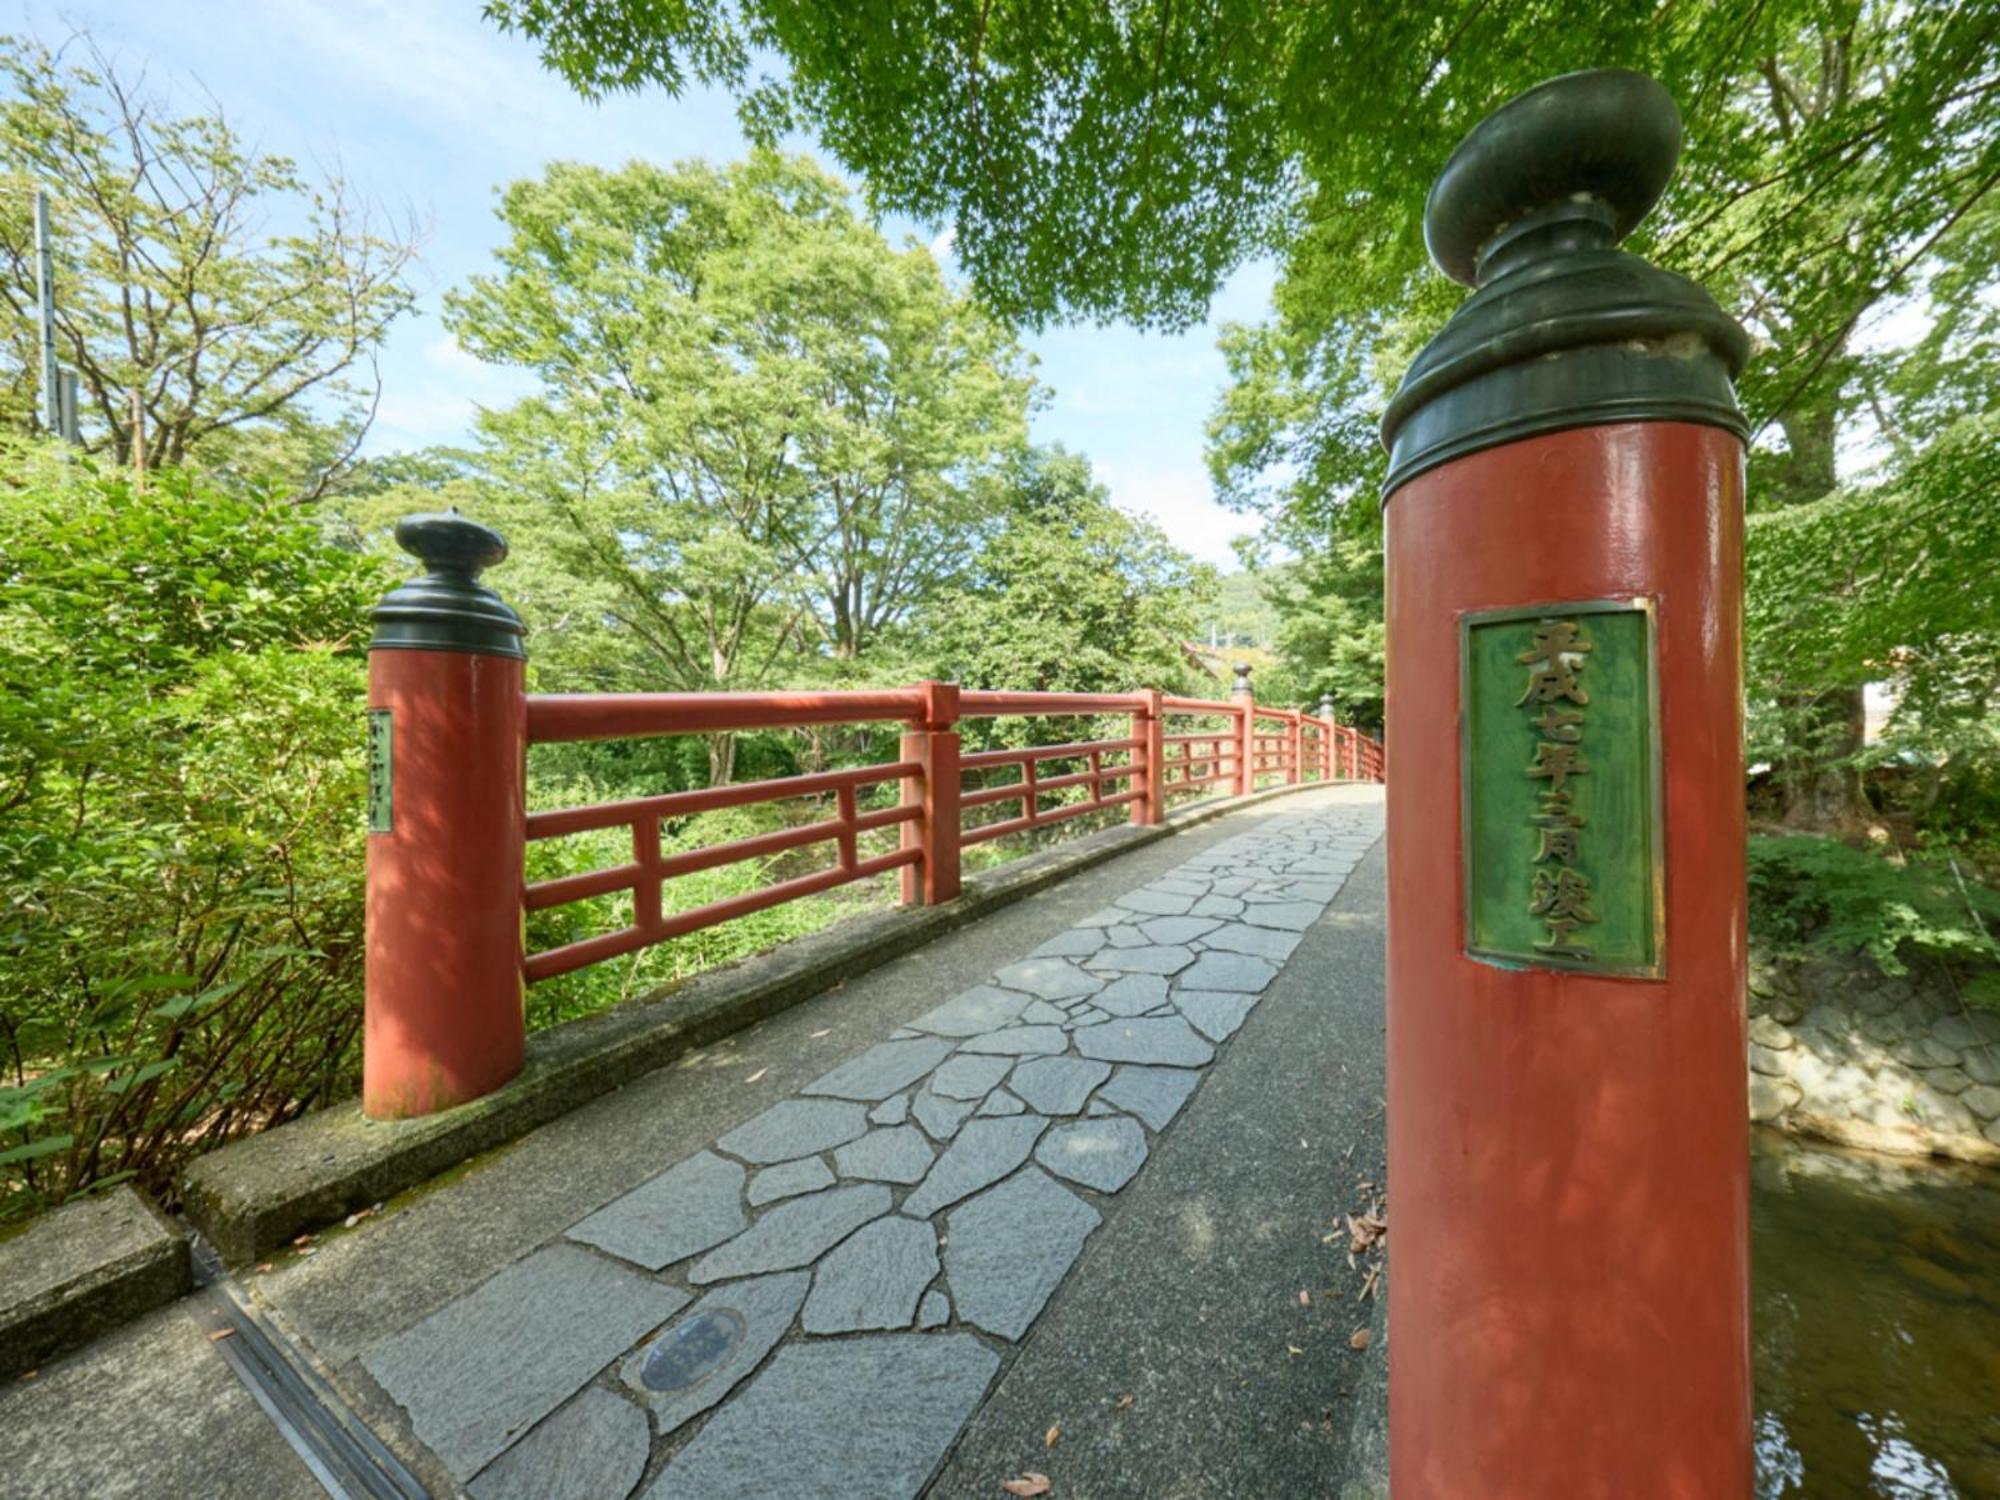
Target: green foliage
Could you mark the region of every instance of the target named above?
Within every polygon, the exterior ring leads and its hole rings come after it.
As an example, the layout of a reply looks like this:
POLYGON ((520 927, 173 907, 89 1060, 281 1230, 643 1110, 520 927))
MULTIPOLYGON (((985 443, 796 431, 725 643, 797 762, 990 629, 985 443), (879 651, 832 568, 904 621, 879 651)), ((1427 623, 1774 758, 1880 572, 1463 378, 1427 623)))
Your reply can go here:
POLYGON ((352 632, 388 582, 370 559, 326 546, 309 516, 261 491, 226 492, 182 472, 163 474, 145 491, 33 452, 7 454, 0 515, 0 886, 0 1218, 133 1175, 163 1193, 189 1153, 289 1117, 352 1086, 360 1006, 364 768, 358 724, 366 681, 352 632))
POLYGON ((32 193, 40 185, 52 193, 58 359, 80 371, 80 426, 87 450, 124 465, 134 456, 133 398, 143 410, 146 453, 153 467, 193 462, 242 477, 269 478, 315 496, 336 479, 367 424, 370 404, 352 378, 412 300, 407 278, 416 248, 413 228, 384 226, 339 180, 311 180, 289 159, 257 152, 220 113, 178 115, 139 78, 126 77, 84 37, 57 55, 33 40, 0 36, 0 296, 8 306, 6 375, 0 377, 0 420, 39 432, 32 193))
POLYGON ((1752 515, 1747 535, 1747 679, 1762 712, 1753 715, 1752 755, 1777 761, 1814 726, 1815 691, 1825 685, 1884 680, 1898 696, 1881 743, 1865 759, 1921 767, 1918 811, 1926 811, 1950 790, 1951 783, 1980 774, 2000 757, 2000 599, 1991 582, 2000 570, 2000 416, 1985 414, 1960 419, 1875 485, 1841 490, 1821 500, 1752 515))
POLYGON ((1009 510, 1001 527, 974 556, 962 583, 937 593, 922 617, 916 634, 934 658, 933 675, 973 686, 1027 691, 1126 692, 1145 685, 1174 691, 1198 686, 1183 649, 1215 587, 1214 571, 1174 549, 1154 526, 1117 510, 1082 458, 1058 448, 1030 451, 1008 478, 1009 510))
MULTIPOLYGON (((1901 859, 1816 836, 1753 836, 1749 841, 1748 872, 1752 931, 1784 952, 1868 953, 1885 974, 1900 975, 1915 958, 1947 962, 1978 977, 2000 966, 2000 946, 1991 934, 2000 923, 2000 893, 1961 877, 1944 855, 1914 855, 1901 859)), ((1990 988, 1990 983, 1969 986, 1974 994, 1990 988)))

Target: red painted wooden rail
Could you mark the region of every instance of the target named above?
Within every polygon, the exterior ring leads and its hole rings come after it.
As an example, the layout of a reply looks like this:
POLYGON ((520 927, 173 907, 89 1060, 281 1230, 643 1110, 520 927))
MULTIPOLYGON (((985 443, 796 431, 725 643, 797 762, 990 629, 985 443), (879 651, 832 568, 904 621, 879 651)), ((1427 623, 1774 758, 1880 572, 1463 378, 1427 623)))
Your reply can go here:
POLYGON ((633 912, 628 926, 524 956, 524 976, 530 984, 794 899, 899 869, 904 904, 935 904, 957 896, 964 848, 1123 806, 1134 825, 1156 824, 1175 796, 1245 794, 1270 781, 1382 780, 1382 747, 1354 729, 1297 711, 1259 708, 1243 697, 1228 702, 1169 697, 1151 689, 1125 695, 962 691, 954 684, 930 682, 904 689, 803 693, 528 696, 525 738, 538 743, 882 723, 904 724, 899 757, 893 762, 528 814, 524 835, 531 842, 608 829, 630 829, 632 857, 623 864, 526 885, 524 907, 533 912, 629 891, 633 912), (831 866, 671 915, 664 914, 664 884, 678 876, 824 843, 836 846, 831 866), (660 822, 699 813, 809 797, 832 800, 832 817, 673 854, 661 852, 660 822), (1131 729, 1123 736, 962 753, 957 725, 966 719, 1098 717, 1128 715, 1131 729), (863 858, 861 835, 898 828, 898 848, 863 858), (864 791, 897 786, 895 804, 863 810, 864 791), (1169 719, 1221 721, 1166 734, 1169 719))

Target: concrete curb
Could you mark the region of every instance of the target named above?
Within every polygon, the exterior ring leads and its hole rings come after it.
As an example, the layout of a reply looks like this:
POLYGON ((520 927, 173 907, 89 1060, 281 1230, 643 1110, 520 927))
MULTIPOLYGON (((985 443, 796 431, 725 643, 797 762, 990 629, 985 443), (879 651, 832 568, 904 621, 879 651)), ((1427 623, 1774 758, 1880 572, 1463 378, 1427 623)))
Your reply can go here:
POLYGON ((0 1379, 10 1378, 180 1296, 192 1283, 187 1239, 129 1184, 66 1204, 0 1244, 0 1379))
POLYGON ((965 893, 949 905, 865 914, 661 993, 530 1036, 523 1073, 492 1094, 437 1115, 401 1122, 368 1121, 356 1101, 336 1105, 202 1156, 191 1165, 182 1182, 186 1215, 230 1265, 247 1263, 303 1233, 412 1187, 480 1153, 500 1146, 691 1051, 754 1024, 1082 870, 1181 831, 1288 794, 1350 783, 1315 781, 1195 804, 1175 811, 1160 826, 1105 829, 967 880, 965 893))

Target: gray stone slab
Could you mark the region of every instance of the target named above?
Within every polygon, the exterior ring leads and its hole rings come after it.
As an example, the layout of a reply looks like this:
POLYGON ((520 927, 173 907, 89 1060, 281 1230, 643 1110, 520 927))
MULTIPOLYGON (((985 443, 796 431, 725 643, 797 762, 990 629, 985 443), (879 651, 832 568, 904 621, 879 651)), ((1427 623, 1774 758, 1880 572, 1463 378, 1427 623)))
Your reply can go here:
POLYGON ((835 1151, 835 1160, 840 1177, 910 1184, 919 1182, 930 1168, 934 1159, 933 1149, 920 1130, 905 1125, 877 1130, 835 1151))
POLYGON ((657 1270, 691 1255, 701 1253, 739 1233, 747 1223, 741 1204, 746 1173, 743 1167, 704 1150, 651 1179, 580 1221, 567 1232, 569 1238, 597 1247, 650 1270, 657 1270))
POLYGON ((1149 920, 1141 924, 1141 929, 1152 942, 1164 945, 1186 944, 1203 937, 1221 924, 1218 919, 1192 915, 1181 917, 1162 917, 1149 920))
POLYGON ((1081 957, 1095 952, 1104 945, 1106 940, 1101 927, 1084 926, 1071 928, 1039 945, 1034 951, 1034 956, 1058 956, 1081 957))
POLYGON ((1117 907, 1104 907, 1078 920, 1075 926, 1093 928, 1106 928, 1130 921, 1129 913, 1117 907))
POLYGON ((1041 957, 1022 960, 997 970, 993 976, 995 984, 1045 1000, 1052 1001, 1090 995, 1103 986, 1104 979, 1087 972, 1068 959, 1055 957, 1041 957))
POLYGON ((1234 1034, 1257 1002, 1257 996, 1241 993, 1185 990, 1175 993, 1174 1004, 1193 1026, 1212 1042, 1220 1043, 1234 1034))
POLYGON ((979 1101, 1002 1080, 1013 1065, 1012 1059, 1006 1056, 974 1053, 960 1053, 942 1064, 931 1079, 929 1087, 932 1092, 950 1099, 979 1101))
POLYGON ((670 1326, 623 1362, 620 1374, 627 1387, 653 1411, 659 1433, 664 1437, 722 1401, 734 1387, 755 1369, 792 1324, 806 1296, 812 1273, 799 1270, 735 1282, 709 1291, 670 1326))
POLYGON ((746 1196, 750 1206, 757 1207, 833 1185, 834 1176, 820 1157, 814 1156, 760 1170, 750 1181, 746 1196))
POLYGON ((925 1293, 918 1310, 916 1325, 920 1330, 940 1327, 949 1321, 951 1310, 949 1298, 942 1291, 932 1290, 925 1293))
POLYGON ((1047 1116, 1071 1115, 1081 1110, 1090 1093, 1110 1076, 1111 1066, 1105 1062, 1069 1057, 1049 1057, 1028 1060, 1018 1066, 1011 1081, 1013 1090, 1038 1112, 1047 1116))
POLYGON ((1179 870, 1155 879, 1145 888, 1154 891, 1198 896, 1207 892, 1212 878, 1205 873, 1184 866, 1179 870))
POLYGON ((913 1218, 925 1218, 1007 1175, 1023 1164, 1048 1121, 1039 1115, 1027 1114, 1015 1117, 977 1118, 967 1123, 918 1188, 902 1203, 901 1212, 913 1218))
POLYGON ((987 1117, 1020 1115, 1026 1111, 1026 1106, 1020 1099, 1004 1089, 995 1091, 980 1103, 976 1115, 987 1117))
POLYGON ((823 1259, 813 1273, 813 1286, 802 1313, 801 1326, 808 1335, 906 1328, 910 1325, 923 1291, 936 1279, 939 1267, 935 1231, 929 1223, 896 1216, 866 1225, 823 1259))
POLYGON ((1300 934, 1240 923, 1230 923, 1211 933, 1202 941, 1207 949, 1250 955, 1281 964, 1288 958, 1301 939, 1300 934))
POLYGON ((899 1094, 877 1105, 868 1112, 868 1119, 872 1124, 886 1126, 900 1125, 908 1118, 910 1103, 907 1094, 899 1094))
POLYGON ((1093 1097, 1086 1108, 1085 1114, 1090 1117, 1096 1117, 1117 1116, 1120 1112, 1100 1097, 1093 1097))
POLYGON ((1028 997, 998 989, 989 985, 981 985, 963 992, 921 1016, 910 1024, 917 1029, 937 1035, 951 1037, 971 1036, 1009 1023, 1018 1016, 1028 997))
POLYGON ((1168 996, 1167 980, 1161 975, 1140 973, 1123 976, 1093 998, 1090 1005, 1104 1016, 1127 1017, 1142 1014, 1164 1003, 1168 996))
POLYGON ((1101 974, 1133 973, 1172 976, 1195 962, 1196 955, 1192 949, 1181 945, 1148 944, 1140 947, 1107 949, 1087 961, 1090 968, 1101 974))
POLYGON ((1114 1193, 1126 1185, 1144 1163, 1149 1153, 1145 1133, 1137 1121, 1122 1116, 1108 1119, 1090 1119, 1059 1125, 1050 1130, 1037 1145, 1035 1160, 1050 1172, 1101 1192, 1114 1193))
POLYGON ((1093 1006, 1085 1006, 1078 1009, 1071 1018, 1072 1027, 1098 1024, 1109 1018, 1108 1013, 1093 1006))
POLYGON ((1338 894, 1339 886, 1336 882, 1316 880, 1295 880, 1282 888, 1282 893, 1290 899, 1305 902, 1328 903, 1338 894))
POLYGON ((388 1395, 407 1411, 415 1434, 462 1483, 579 1389, 609 1361, 688 1302, 688 1294, 623 1268, 579 1246, 557 1243, 535 1252, 410 1328, 375 1345, 362 1356, 363 1366, 388 1395))
POLYGON ((1213 1046, 1190 1028, 1184 1018, 1170 1017, 1114 1020, 1096 1026, 1079 1028, 1075 1035, 1080 1055, 1105 1061, 1192 1067, 1206 1065, 1214 1056, 1213 1046))
MULTIPOLYGON (((1068 1015, 1058 1004, 1038 1000, 1030 1003, 1023 1011, 1020 1020, 1024 1025, 1061 1025, 1068 1019, 1068 1015)), ((1065 1002, 1073 1005, 1085 1003, 1080 1000, 1065 1002)))
POLYGON ((1261 993, 1276 975, 1278 967, 1269 961, 1245 954, 1227 952, 1206 952, 1197 962, 1178 977, 1177 988, 1198 991, 1219 991, 1252 994, 1261 993))
POLYGON ((1138 926, 1119 926, 1106 929, 1108 941, 1111 948, 1129 949, 1147 946, 1150 941, 1138 926))
POLYGON ((912 1108, 915 1119, 935 1141, 948 1141, 954 1137, 966 1120, 972 1116, 975 1107, 971 1102, 945 1099, 926 1089, 916 1095, 912 1108))
POLYGON ((747 1231, 697 1261, 688 1273, 690 1282, 699 1285, 734 1277, 790 1269, 808 1264, 864 1223, 888 1211, 891 1193, 884 1185, 845 1185, 779 1204, 765 1212, 747 1231))
POLYGON ((865 1101, 881 1101, 905 1089, 936 1067, 952 1051, 950 1042, 929 1037, 881 1043, 823 1075, 802 1089, 802 1093, 865 1101))
POLYGON ((1118 898, 1117 904, 1131 911, 1156 916, 1179 916, 1188 914, 1200 893, 1189 894, 1143 887, 1118 898))
POLYGON ((1244 909, 1244 903, 1236 897, 1211 894, 1197 901, 1191 909, 1190 916, 1209 917, 1228 919, 1240 916, 1244 909))
POLYGON ((890 1334, 788 1346, 670 1462, 647 1494, 648 1500, 912 1500, 982 1397, 998 1366, 998 1357, 968 1333, 890 1334))
POLYGON ((1302 933, 1319 919, 1325 908, 1323 903, 1281 902, 1247 904, 1242 920, 1253 924, 1302 933))
POLYGON ((1091 1231, 1102 1221, 1098 1211, 1036 1168, 1031 1168, 958 1207, 948 1216, 944 1264, 960 1320, 1012 1340, 1021 1338, 1075 1259, 1091 1231))
POLYGON ((465 1486, 472 1500, 625 1500, 641 1478, 649 1452, 651 1431, 643 1410, 601 1388, 591 1387, 542 1422, 465 1486))
POLYGON ((1118 1068, 1110 1080, 1099 1088, 1095 1103, 1101 1101, 1132 1113, 1155 1131, 1164 1130, 1200 1082, 1201 1073, 1184 1069, 1129 1065, 1118 1068))
POLYGON ((1068 1042, 1067 1034, 1059 1026, 1015 1026, 969 1038, 960 1043, 960 1051, 1016 1056, 1056 1054, 1067 1050, 1068 1042))
POLYGON ((829 1150, 861 1135, 867 1128, 867 1112, 860 1103, 821 1099, 786 1099, 719 1138, 717 1149, 759 1165, 787 1161, 829 1150))

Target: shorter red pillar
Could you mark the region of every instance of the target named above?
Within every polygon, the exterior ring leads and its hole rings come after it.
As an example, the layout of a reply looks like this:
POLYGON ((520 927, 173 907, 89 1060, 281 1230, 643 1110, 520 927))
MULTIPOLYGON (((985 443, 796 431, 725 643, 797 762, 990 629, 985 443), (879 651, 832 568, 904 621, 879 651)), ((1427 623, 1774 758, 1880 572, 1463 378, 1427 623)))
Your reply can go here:
POLYGON ((902 847, 919 849, 920 861, 901 869, 901 897, 904 905, 935 905, 955 899, 961 892, 960 833, 961 806, 960 737, 954 726, 958 719, 959 689, 956 683, 928 681, 921 685, 925 695, 924 721, 902 736, 901 759, 920 763, 922 770, 902 783, 902 804, 919 808, 917 818, 902 825, 902 847))
POLYGON ((1164 729, 1161 705, 1162 693, 1155 688, 1139 693, 1146 705, 1132 716, 1132 738, 1140 743, 1130 754, 1135 772, 1131 787, 1141 793, 1130 805, 1130 823, 1140 826, 1156 825, 1163 819, 1166 801, 1164 774, 1164 729))
POLYGON ((1250 680, 1251 666, 1239 663, 1234 667, 1235 679, 1231 691, 1231 702, 1238 716, 1236 728, 1236 757, 1237 765, 1236 790, 1239 795, 1248 795, 1256 787, 1256 742, 1254 694, 1250 680))
POLYGON ((1304 778, 1303 733, 1303 713, 1299 710, 1291 710, 1287 719, 1288 749, 1286 772, 1286 783, 1294 785, 1301 783, 1304 778))
POLYGON ((431 566, 427 576, 396 589, 375 612, 368 705, 370 752, 369 838, 367 842, 363 1107, 370 1118, 401 1118, 432 1113, 489 1093, 518 1073, 524 1057, 523 907, 525 708, 520 621, 492 590, 476 583, 477 572, 506 556, 499 534, 455 514, 407 518, 397 529, 398 542, 431 566))

